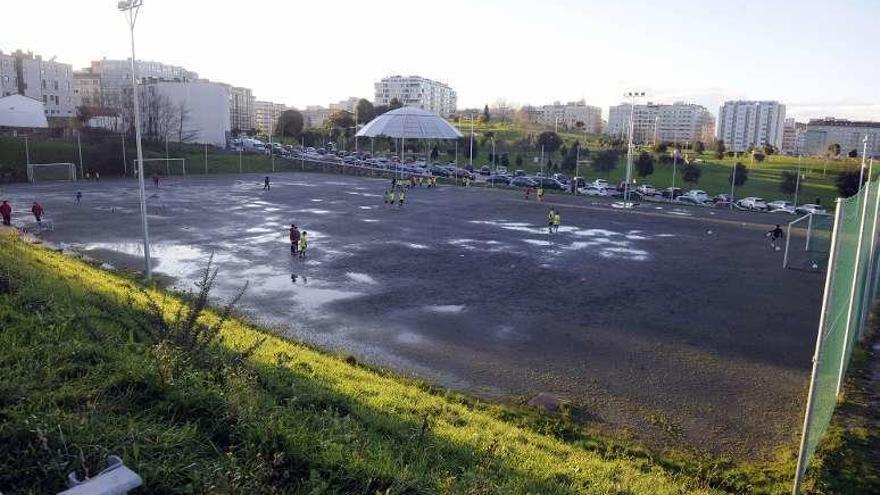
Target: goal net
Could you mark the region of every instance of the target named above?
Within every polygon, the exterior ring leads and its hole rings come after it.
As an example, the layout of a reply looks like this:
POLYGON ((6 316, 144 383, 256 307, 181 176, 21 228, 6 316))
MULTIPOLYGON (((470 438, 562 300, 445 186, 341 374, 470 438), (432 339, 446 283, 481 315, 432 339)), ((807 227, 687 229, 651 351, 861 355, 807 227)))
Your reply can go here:
POLYGON ((27 177, 29 182, 33 183, 47 181, 77 181, 76 166, 72 163, 53 163, 39 164, 31 163, 27 165, 27 177))
MULTIPOLYGON (((155 176, 168 176, 177 175, 186 176, 186 160, 183 158, 146 158, 143 160, 145 179, 155 176)), ((133 162, 134 169, 137 170, 137 161, 136 158, 133 162)))
POLYGON ((815 272, 824 272, 826 267, 830 248, 831 234, 833 226, 833 216, 821 214, 807 214, 789 223, 787 227, 785 253, 783 259, 783 267, 785 268, 815 272))

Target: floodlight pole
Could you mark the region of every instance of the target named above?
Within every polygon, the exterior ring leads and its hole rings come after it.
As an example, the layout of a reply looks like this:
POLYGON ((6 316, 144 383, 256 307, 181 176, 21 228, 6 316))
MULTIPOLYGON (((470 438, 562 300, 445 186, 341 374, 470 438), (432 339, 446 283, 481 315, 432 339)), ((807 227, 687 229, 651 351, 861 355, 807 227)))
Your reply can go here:
MULTIPOLYGON (((628 206, 629 200, 631 179, 632 175, 633 157, 633 144, 634 122, 634 112, 635 98, 638 96, 644 96, 645 92, 629 92, 624 95, 631 99, 631 108, 628 145, 626 175, 626 181, 624 191, 624 207, 628 206)), ((672 192, 672 196, 674 196, 674 189, 672 192)))
MULTIPOLYGON (((801 165, 802 155, 799 154, 798 159, 798 163, 796 183, 796 187, 794 197, 794 205, 795 209, 797 208, 799 192, 799 185, 801 177, 801 165)), ((811 222, 812 217, 810 217, 811 222)))
POLYGON ((81 145, 80 131, 78 129, 77 133, 78 155, 79 155, 80 175, 81 178, 84 177, 83 164, 82 150, 81 145))
POLYGON ((143 235, 144 249, 145 277, 148 281, 152 277, 150 246, 145 195, 142 145, 141 141, 140 118, 136 63, 134 29, 139 9, 143 5, 143 0, 123 0, 118 3, 118 9, 127 14, 127 19, 130 29, 130 36, 132 56, 131 61, 131 78, 133 94, 134 118, 138 164, 138 185, 143 235))
MULTIPOLYGON (((863 139, 863 150, 860 170, 859 189, 860 191, 863 184, 864 179, 864 175, 866 164, 867 151, 868 135, 866 134, 863 139)), ((868 179, 870 182, 870 177, 868 179)))
MULTIPOLYGON (((471 122, 470 143, 470 147, 469 164, 472 168, 473 164, 473 155, 474 133, 474 115, 472 112, 471 117, 471 122)), ((458 166, 457 162, 455 166, 458 166)))

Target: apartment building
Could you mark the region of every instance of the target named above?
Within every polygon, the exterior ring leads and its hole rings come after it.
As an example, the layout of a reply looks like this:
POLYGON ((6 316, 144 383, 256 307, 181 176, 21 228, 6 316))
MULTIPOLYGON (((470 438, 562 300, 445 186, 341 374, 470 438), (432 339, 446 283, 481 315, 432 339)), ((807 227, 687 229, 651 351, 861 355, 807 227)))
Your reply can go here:
POLYGON ((806 128, 806 124, 802 123, 796 122, 794 118, 786 118, 784 122, 782 144, 780 149, 781 153, 791 155, 797 155, 802 153, 806 128))
POLYGON ((280 115, 289 107, 283 104, 264 101, 255 101, 255 127, 258 133, 267 136, 273 134, 280 115))
POLYGON ((811 120, 807 123, 804 138, 804 153, 812 155, 821 155, 827 153, 828 147, 834 144, 840 145, 842 156, 854 151, 862 157, 864 146, 864 139, 867 135, 867 156, 872 157, 880 157, 880 122, 862 121, 853 121, 842 119, 838 119, 828 118, 811 120))
POLYGON ((658 104, 650 103, 635 105, 624 103, 609 108, 608 122, 605 128, 605 134, 623 139, 628 138, 631 114, 633 118, 633 144, 651 144, 664 142, 677 143, 697 142, 710 143, 714 135, 714 117, 704 106, 681 102, 670 104, 658 104))
POLYGON ((728 150, 739 152, 747 151, 751 147, 770 145, 778 149, 782 149, 785 117, 785 106, 776 101, 739 101, 726 101, 722 106, 719 113, 717 138, 723 140, 728 150))
MULTIPOLYGON (((105 59, 91 62, 91 66, 83 71, 96 75, 100 78, 101 89, 100 94, 104 103, 100 106, 114 108, 119 110, 125 108, 131 97, 131 59, 121 60, 105 59)), ((192 82, 198 80, 198 74, 181 67, 152 61, 136 60, 137 75, 140 81, 192 82)))
POLYGON ((350 98, 334 103, 329 103, 329 110, 331 113, 335 111, 344 111, 354 113, 360 98, 356 97, 350 97, 350 98))
POLYGON ((301 111, 304 122, 304 128, 318 128, 322 127, 329 116, 331 112, 329 108, 313 105, 311 106, 307 106, 306 109, 301 111))
POLYGON ((101 89, 101 77, 97 74, 93 73, 90 70, 74 71, 73 76, 74 89, 73 91, 74 107, 89 107, 96 108, 103 107, 103 99, 101 89))
POLYGON ((256 101, 251 88, 238 87, 226 85, 229 93, 230 127, 233 131, 243 132, 247 133, 257 128, 256 123, 256 101))
POLYGON ((53 59, 44 60, 41 56, 19 50, 10 54, 0 53, 0 96, 6 96, 18 94, 43 102, 47 119, 68 119, 76 116, 73 94, 73 73, 71 65, 57 62, 53 59))
POLYGON ((600 133, 602 129, 602 121, 601 108, 587 105, 584 100, 562 104, 558 101, 550 105, 524 107, 525 113, 530 121, 545 125, 567 129, 576 129, 578 122, 582 122, 584 131, 590 133, 600 133))
POLYGON ((443 83, 418 76, 401 76, 397 75, 384 78, 375 83, 375 94, 374 105, 390 105, 391 100, 395 98, 405 106, 412 106, 436 113, 444 117, 448 117, 456 111, 457 99, 457 94, 451 87, 443 83))

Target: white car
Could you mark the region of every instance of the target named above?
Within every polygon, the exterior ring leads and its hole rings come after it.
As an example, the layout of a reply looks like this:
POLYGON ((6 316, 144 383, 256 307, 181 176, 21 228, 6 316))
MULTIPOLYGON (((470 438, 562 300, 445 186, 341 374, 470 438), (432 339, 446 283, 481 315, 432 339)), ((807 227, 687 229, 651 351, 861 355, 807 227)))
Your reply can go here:
POLYGON ((826 214, 827 212, 823 206, 815 204, 804 204, 798 207, 794 210, 798 213, 809 214, 826 214))
POLYGON ((794 214, 795 212, 795 206, 792 202, 782 200, 778 200, 767 203, 770 212, 780 212, 794 214))
POLYGON ((592 184, 582 187, 578 189, 578 193, 581 194, 591 196, 608 196, 609 194, 606 188, 602 187, 598 187, 592 184))
POLYGON ((768 204, 764 199, 757 197, 747 197, 738 201, 738 203, 741 207, 753 210, 759 210, 763 211, 768 209, 768 204))
POLYGON ((656 193, 657 192, 655 186, 648 184, 642 184, 644 185, 640 185, 637 189, 638 192, 645 195, 652 195, 656 193))
POLYGON ((596 179, 590 184, 593 186, 598 188, 602 188, 604 189, 608 187, 608 185, 607 180, 603 179, 596 179))
POLYGON ((694 189, 686 192, 683 196, 692 200, 699 203, 704 203, 709 201, 710 199, 707 193, 702 190, 694 189))

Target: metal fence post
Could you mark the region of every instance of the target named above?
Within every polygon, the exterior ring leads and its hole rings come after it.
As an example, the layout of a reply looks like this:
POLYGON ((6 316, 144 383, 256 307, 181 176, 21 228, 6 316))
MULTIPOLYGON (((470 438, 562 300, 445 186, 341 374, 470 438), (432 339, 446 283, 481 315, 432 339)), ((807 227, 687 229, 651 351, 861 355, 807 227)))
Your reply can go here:
POLYGON ((816 383, 816 377, 821 354, 826 315, 829 302, 837 249, 837 240, 842 207, 842 201, 838 198, 836 202, 834 221, 831 237, 828 262, 826 270, 826 277, 816 343, 813 359, 813 363, 801 439, 798 456, 795 477, 793 484, 792 495, 799 495, 801 485, 808 461, 807 456, 807 449, 810 423, 813 415, 813 404, 815 399, 816 383))
POLYGON ((878 214, 880 211, 880 182, 878 182, 878 188, 875 194, 874 216, 871 230, 870 247, 868 258, 867 270, 863 292, 863 301, 858 338, 859 342, 863 339, 865 331, 867 317, 871 308, 871 302, 873 302, 875 285, 873 279, 877 240, 878 214))
POLYGON ((808 226, 805 244, 805 251, 809 251, 810 241, 812 233, 812 224, 813 214, 811 213, 808 218, 808 226))

